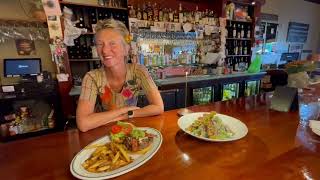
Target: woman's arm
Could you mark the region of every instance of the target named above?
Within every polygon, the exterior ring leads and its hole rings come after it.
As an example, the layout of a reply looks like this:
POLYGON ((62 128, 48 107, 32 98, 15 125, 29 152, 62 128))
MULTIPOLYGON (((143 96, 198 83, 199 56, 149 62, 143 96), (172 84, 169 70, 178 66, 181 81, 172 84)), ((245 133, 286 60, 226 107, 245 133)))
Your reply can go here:
POLYGON ((138 107, 133 106, 120 108, 113 110, 108 111, 106 112, 94 113, 94 103, 91 102, 87 100, 82 100, 80 99, 78 103, 76 115, 76 118, 78 129, 83 132, 93 129, 111 122, 121 120, 127 119, 127 112, 131 110, 131 111, 139 109, 138 107))
POLYGON ((142 87, 145 92, 150 105, 144 107, 140 109, 134 111, 133 117, 141 117, 157 115, 162 114, 164 111, 164 107, 162 98, 159 92, 157 87, 153 81, 147 70, 143 67, 142 66, 138 66, 136 72, 137 77, 142 81, 142 87))
POLYGON ((162 114, 164 111, 164 107, 162 99, 160 94, 158 90, 159 89, 154 89, 156 90, 151 90, 150 92, 146 93, 148 101, 149 101, 150 105, 148 105, 142 108, 135 110, 133 116, 136 117, 141 117, 157 115, 162 114))

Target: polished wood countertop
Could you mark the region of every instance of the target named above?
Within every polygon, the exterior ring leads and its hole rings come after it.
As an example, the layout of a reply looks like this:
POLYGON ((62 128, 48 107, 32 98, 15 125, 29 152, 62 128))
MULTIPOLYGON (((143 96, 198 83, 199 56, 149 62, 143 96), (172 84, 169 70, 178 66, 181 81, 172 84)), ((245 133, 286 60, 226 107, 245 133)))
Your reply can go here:
MULTIPOLYGON (((246 124, 249 130, 247 136, 237 141, 220 143, 201 141, 182 132, 177 125, 177 110, 168 111, 159 116, 143 118, 133 118, 133 123, 137 126, 152 127, 157 129, 163 134, 163 143, 159 150, 150 160, 140 167, 117 178, 120 179, 238 179, 320 179, 320 137, 314 134, 306 124, 306 122, 300 122, 298 112, 278 112, 269 109, 269 94, 265 94, 228 101, 215 103, 203 106, 196 106, 189 108, 195 111, 216 111, 237 118, 246 124)), ((89 143, 107 134, 111 124, 88 132, 82 133, 75 129, 48 135, 0 144, 0 179, 74 179, 69 170, 69 166, 72 159, 79 151, 89 143)))

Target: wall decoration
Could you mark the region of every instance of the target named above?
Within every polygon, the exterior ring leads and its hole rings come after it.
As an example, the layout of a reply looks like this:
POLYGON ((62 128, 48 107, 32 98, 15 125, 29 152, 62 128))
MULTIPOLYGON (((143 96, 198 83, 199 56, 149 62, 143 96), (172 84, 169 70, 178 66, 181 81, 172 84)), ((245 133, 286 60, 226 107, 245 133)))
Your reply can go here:
POLYGON ((57 0, 42 0, 43 7, 45 12, 47 16, 57 15, 61 15, 61 11, 59 1, 57 0))
POLYGON ((47 20, 49 33, 51 39, 53 39, 57 37, 61 37, 63 36, 62 34, 62 30, 60 21, 60 17, 58 16, 47 16, 47 20), (54 18, 55 17, 57 18, 54 18))
POLYGON ((309 24, 300 23, 296 22, 289 22, 288 29, 287 38, 287 42, 301 43, 305 43, 307 41, 309 26, 309 24))
POLYGON ((36 55, 35 46, 34 41, 26 39, 16 39, 15 41, 18 55, 36 55))

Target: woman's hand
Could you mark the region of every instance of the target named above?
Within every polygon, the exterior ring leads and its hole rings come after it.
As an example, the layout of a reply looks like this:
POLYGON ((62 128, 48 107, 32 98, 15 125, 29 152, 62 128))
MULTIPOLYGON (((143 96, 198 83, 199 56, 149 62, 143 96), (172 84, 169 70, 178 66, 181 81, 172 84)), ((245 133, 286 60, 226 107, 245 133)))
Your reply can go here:
POLYGON ((110 110, 105 112, 95 113, 94 110, 94 103, 91 102, 86 100, 79 100, 77 110, 77 125, 79 130, 83 132, 96 128, 100 126, 105 125, 111 122, 122 120, 124 120, 128 118, 128 111, 132 111, 140 109, 139 107, 133 106, 129 106, 113 110, 110 110))

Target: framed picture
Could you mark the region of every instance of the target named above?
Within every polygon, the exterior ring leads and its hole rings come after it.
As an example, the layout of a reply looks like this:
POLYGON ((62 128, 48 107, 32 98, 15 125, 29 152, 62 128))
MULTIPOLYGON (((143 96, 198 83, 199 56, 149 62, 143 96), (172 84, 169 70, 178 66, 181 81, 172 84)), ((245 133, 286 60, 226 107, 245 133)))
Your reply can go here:
POLYGON ((16 39, 15 41, 18 55, 36 55, 35 46, 34 41, 26 39, 16 39))

